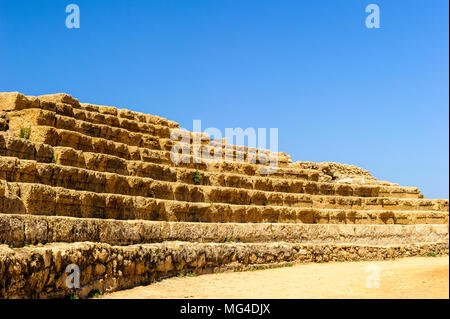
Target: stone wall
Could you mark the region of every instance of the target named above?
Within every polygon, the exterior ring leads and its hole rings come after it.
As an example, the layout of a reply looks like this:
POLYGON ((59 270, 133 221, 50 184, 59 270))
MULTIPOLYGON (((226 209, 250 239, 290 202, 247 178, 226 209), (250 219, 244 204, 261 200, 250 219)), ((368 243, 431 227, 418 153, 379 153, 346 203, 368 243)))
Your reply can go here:
POLYGON ((449 240, 448 224, 436 225, 377 225, 313 224, 223 223, 192 223, 184 222, 130 221, 95 219, 86 218, 80 219, 67 217, 0 214, 0 243, 21 247, 26 244, 32 244, 56 242, 75 242, 92 241, 117 245, 124 245, 170 241, 207 242, 214 242, 221 243, 226 241, 252 243, 259 242, 333 243, 376 244, 384 245, 389 244, 410 244, 416 242, 444 242, 449 240))
POLYGON ((176 242, 127 246, 111 246, 105 243, 50 244, 43 246, 11 249, 6 246, 0 246, 0 298, 52 298, 63 297, 74 293, 84 297, 93 289, 98 289, 104 292, 108 292, 149 283, 166 277, 189 272, 197 274, 216 272, 228 270, 243 270, 249 267, 272 265, 281 265, 288 262, 319 262, 342 261, 380 260, 409 256, 434 256, 448 253, 448 243, 442 243, 386 246, 319 244, 263 243, 212 243, 208 244, 176 242), (69 289, 66 285, 66 266, 76 264, 80 270, 80 289, 69 289))

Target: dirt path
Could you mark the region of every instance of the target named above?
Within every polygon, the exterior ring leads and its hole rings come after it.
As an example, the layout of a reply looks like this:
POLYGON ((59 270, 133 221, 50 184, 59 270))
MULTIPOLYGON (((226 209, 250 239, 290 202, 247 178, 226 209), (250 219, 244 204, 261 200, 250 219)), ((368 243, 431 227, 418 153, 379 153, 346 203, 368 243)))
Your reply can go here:
POLYGON ((291 267, 245 272, 234 272, 204 275, 196 277, 172 278, 150 285, 117 292, 104 296, 104 298, 238 298, 369 298, 449 298, 449 257, 426 257, 424 258, 405 258, 393 261, 338 263, 311 264, 297 265, 291 267), (379 266, 379 288, 366 289, 366 279, 370 272, 366 272, 366 267, 372 264, 379 266))

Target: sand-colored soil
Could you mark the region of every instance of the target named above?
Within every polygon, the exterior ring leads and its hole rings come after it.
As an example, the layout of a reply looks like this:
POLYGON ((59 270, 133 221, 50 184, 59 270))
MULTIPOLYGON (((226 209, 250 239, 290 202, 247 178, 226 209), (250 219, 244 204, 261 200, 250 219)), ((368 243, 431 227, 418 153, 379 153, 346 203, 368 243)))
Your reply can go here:
POLYGON ((449 257, 426 257, 424 258, 407 258, 391 261, 334 263, 295 265, 291 267, 245 272, 233 272, 205 275, 194 277, 171 278, 150 285, 104 295, 103 298, 244 298, 315 298, 449 298, 449 257), (370 263, 379 267, 380 274, 379 288, 366 288, 366 280, 370 273, 365 270, 370 263))

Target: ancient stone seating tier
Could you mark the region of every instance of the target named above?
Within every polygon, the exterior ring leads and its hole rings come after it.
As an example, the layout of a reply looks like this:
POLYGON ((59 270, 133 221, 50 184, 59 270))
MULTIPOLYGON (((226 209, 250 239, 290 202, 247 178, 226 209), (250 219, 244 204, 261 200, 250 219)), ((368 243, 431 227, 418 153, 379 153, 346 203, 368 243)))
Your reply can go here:
POLYGON ((66 93, 33 97, 16 93, 0 93, 0 298, 61 297, 71 294, 87 295, 90 290, 112 291, 149 283, 160 278, 189 272, 202 273, 241 269, 282 266, 290 263, 387 259, 400 257, 448 254, 449 200, 426 199, 416 187, 406 187, 376 179, 369 172, 355 166, 332 163, 292 162, 289 155, 240 146, 229 145, 224 141, 210 140, 207 135, 180 130, 178 123, 159 117, 111 107, 80 103, 66 93), (217 146, 224 151, 230 149, 235 161, 207 162, 197 155, 211 146, 217 146), (182 145, 191 151, 183 162, 173 163, 171 149, 179 140, 173 139, 174 133, 187 137, 182 145), (67 287, 68 265, 78 265, 81 275, 79 288, 67 287), (266 173, 273 158, 277 158, 277 169, 266 173))

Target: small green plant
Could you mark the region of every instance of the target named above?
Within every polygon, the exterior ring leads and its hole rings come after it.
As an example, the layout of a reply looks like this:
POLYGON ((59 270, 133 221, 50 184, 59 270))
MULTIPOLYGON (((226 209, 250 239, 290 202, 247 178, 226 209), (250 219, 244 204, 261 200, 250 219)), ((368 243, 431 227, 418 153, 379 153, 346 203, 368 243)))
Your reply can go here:
POLYGON ((292 267, 295 265, 292 263, 288 263, 283 266, 285 267, 292 267))
POLYGON ((14 248, 13 244, 9 244, 9 248, 12 249, 14 248))
POLYGON ((79 295, 77 294, 73 293, 69 295, 69 299, 80 299, 79 295))
POLYGON ((430 257, 436 257, 437 256, 435 252, 431 251, 428 253, 429 258, 430 257))
POLYGON ((231 242, 231 238, 230 237, 226 237, 224 241, 224 242, 228 243, 231 242))
POLYGON ((393 218, 395 225, 397 222, 397 216, 395 215, 394 214, 393 218))
POLYGON ((51 162, 53 164, 57 164, 59 158, 57 154, 56 156, 53 152, 51 162))
POLYGON ((268 205, 268 201, 265 199, 264 199, 262 204, 263 206, 267 206, 268 205))
POLYGON ((91 290, 88 295, 88 298, 98 298, 102 296, 103 294, 100 290, 96 289, 92 290, 91 290))
POLYGON ((196 277, 197 275, 197 274, 193 272, 189 272, 185 274, 181 273, 180 273, 176 276, 180 278, 187 277, 196 277))
POLYGON ((273 225, 274 224, 270 224, 270 229, 273 235, 274 232, 273 225))
POLYGON ((184 276, 189 277, 196 277, 197 275, 197 274, 193 272, 189 272, 184 276))
POLYGON ((262 266, 258 266, 254 268, 250 268, 249 271, 256 271, 263 270, 267 269, 267 267, 263 265, 262 266))
POLYGON ((19 137, 22 138, 26 139, 27 141, 30 137, 31 133, 31 129, 30 127, 26 128, 27 127, 21 127, 19 133, 19 137))
POLYGON ((201 173, 197 170, 195 173, 193 178, 194 184, 199 185, 201 182, 203 177, 201 173))

